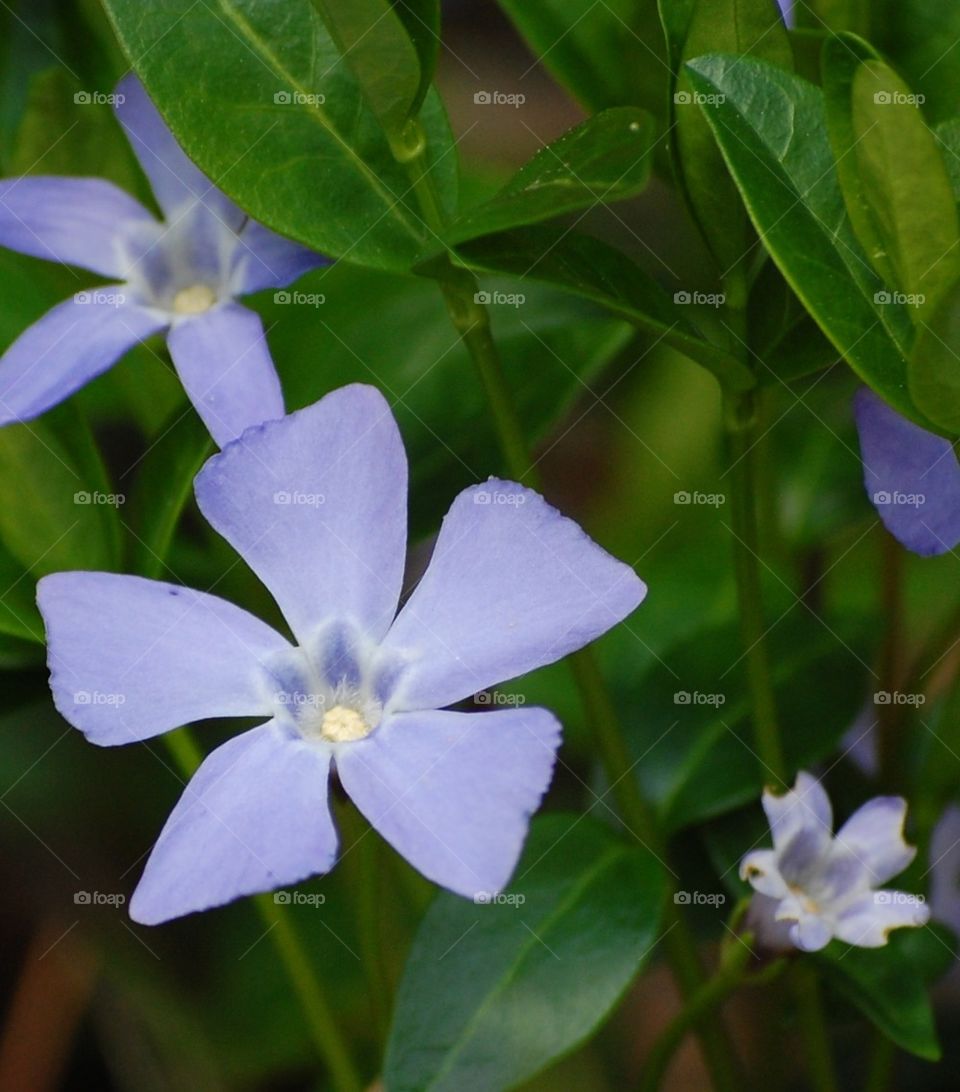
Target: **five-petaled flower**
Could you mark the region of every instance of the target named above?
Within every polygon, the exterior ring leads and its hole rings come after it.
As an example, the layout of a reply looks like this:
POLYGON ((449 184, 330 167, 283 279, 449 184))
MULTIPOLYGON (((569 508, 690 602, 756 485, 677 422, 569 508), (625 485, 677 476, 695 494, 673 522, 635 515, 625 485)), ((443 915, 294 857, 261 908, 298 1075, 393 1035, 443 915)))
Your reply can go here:
POLYGON ((129 195, 103 179, 30 176, 0 181, 0 245, 34 256, 86 268, 121 283, 80 293, 52 309, 19 337, 0 360, 0 425, 33 419, 109 368, 134 345, 159 332, 168 331, 167 344, 181 383, 215 440, 221 447, 248 427, 284 415, 283 396, 258 314, 234 302, 236 296, 289 284, 325 259, 263 227, 216 189, 182 151, 135 76, 130 75, 118 85, 117 114, 166 218, 161 222, 129 195))
POLYGON ((110 573, 60 572, 40 581, 38 597, 47 628, 52 691, 59 711, 94 743, 110 745, 146 739, 197 719, 254 715, 270 719, 213 750, 191 780, 152 851, 130 907, 136 921, 156 923, 325 872, 335 863, 337 838, 326 800, 330 770, 375 829, 428 878, 462 895, 501 890, 514 869, 531 815, 549 784, 560 734, 558 721, 545 709, 524 707, 465 714, 444 707, 567 655, 621 621, 641 602, 646 588, 631 568, 610 556, 537 494, 515 483, 493 480, 460 493, 444 520, 427 572, 397 614, 405 560, 407 463, 397 426, 383 397, 371 387, 353 384, 284 419, 251 429, 207 463, 195 481, 201 512, 266 584, 288 623, 296 644, 228 601, 170 584, 110 573), (77 703, 78 692, 123 695, 114 703, 77 703))
POLYGON ((834 938, 859 947, 885 946, 891 929, 923 925, 929 920, 929 911, 921 897, 900 891, 874 889, 907 868, 917 852, 902 839, 907 803, 900 797, 877 797, 867 802, 854 813, 833 837, 831 804, 821 784, 809 774, 800 771, 794 788, 780 796, 765 790, 762 803, 771 826, 774 848, 750 852, 741 862, 740 874, 757 891, 751 911, 752 924, 760 935, 775 936, 777 923, 788 923, 789 941, 806 952, 822 949, 834 938))
POLYGON ((960 541, 960 467, 952 442, 920 427, 898 413, 869 389, 863 388, 855 395, 855 414, 859 435, 866 490, 885 526, 904 547, 920 555, 931 556, 951 551, 960 541))

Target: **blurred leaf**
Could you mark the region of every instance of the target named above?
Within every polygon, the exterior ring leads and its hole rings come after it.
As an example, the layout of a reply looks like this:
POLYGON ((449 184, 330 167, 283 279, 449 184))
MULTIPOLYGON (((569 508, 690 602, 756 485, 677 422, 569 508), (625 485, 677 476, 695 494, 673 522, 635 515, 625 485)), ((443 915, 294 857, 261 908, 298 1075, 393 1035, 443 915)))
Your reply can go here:
POLYGON ((391 140, 398 138, 422 100, 420 63, 417 52, 401 19, 389 0, 312 0, 344 61, 354 73, 367 101, 391 140))
POLYGON ((928 129, 908 87, 883 61, 871 60, 859 66, 853 78, 852 93, 854 153, 863 188, 863 195, 874 223, 879 244, 896 274, 892 286, 922 299, 909 312, 918 321, 935 307, 946 286, 960 274, 960 229, 952 188, 933 133, 928 129))
POLYGON ((863 380, 901 412, 927 428, 931 425, 919 412, 906 392, 906 358, 912 338, 912 325, 904 307, 888 299, 883 284, 870 267, 852 231, 840 191, 827 132, 822 93, 807 82, 770 65, 747 57, 704 57, 688 65, 694 87, 705 95, 722 95, 724 100, 704 108, 759 233, 782 273, 827 336, 863 380))
POLYGON ((948 173, 956 202, 960 204, 960 118, 953 118, 942 123, 936 128, 935 132, 948 173))
POLYGON ((17 560, 0 543, 0 633, 12 637, 44 644, 44 629, 35 601, 35 580, 17 560))
POLYGON ((924 109, 934 123, 957 114, 957 87, 960 80, 960 50, 956 47, 960 36, 960 5, 936 0, 891 0, 876 15, 870 37, 912 85, 925 96, 924 109))
POLYGON ((505 273, 546 282, 594 302, 635 324, 638 328, 664 341, 704 367, 733 389, 745 389, 754 384, 753 375, 740 361, 701 336, 692 324, 691 307, 681 309, 655 280, 622 252, 599 240, 578 233, 548 228, 528 228, 470 241, 459 246, 456 252, 474 269, 505 273))
MULTIPOLYGON (((426 279, 397 277, 341 264, 299 282, 297 291, 278 293, 273 298, 289 302, 262 306, 290 409, 307 405, 338 386, 359 380, 379 385, 392 405, 404 437, 411 468, 411 531, 414 537, 435 531, 453 496, 462 488, 504 468, 482 387, 474 366, 451 323, 437 288, 426 279)), ((578 397, 589 397, 592 382, 632 338, 630 327, 543 285, 498 282, 487 287, 493 328, 508 382, 529 441, 536 444, 578 397)))
POLYGON ((828 982, 871 1020, 879 1029, 901 1048, 929 1061, 938 1061, 941 1055, 928 988, 953 962, 955 939, 949 931, 941 926, 894 930, 886 947, 879 949, 866 949, 847 946, 835 941, 827 948, 813 957, 828 982))
MULTIPOLYGON (((189 155, 257 220, 332 257, 348 257, 354 263, 399 270, 409 268, 430 237, 411 196, 411 179, 392 156, 386 137, 310 0, 266 0, 251 6, 223 0, 218 8, 191 0, 173 0, 145 7, 139 0, 105 0, 118 35, 151 94, 189 155)), ((425 99, 421 119, 427 135, 427 163, 447 214, 456 215, 457 158, 442 103, 433 91, 425 99)))
MULTIPOLYGON (((673 97, 675 126, 673 134, 683 188, 700 227, 726 279, 736 269, 741 280, 746 277, 750 243, 749 222, 737 189, 728 172, 710 125, 697 101, 697 92, 686 69, 680 68, 673 97)), ((682 50, 683 62, 707 53, 721 52, 756 57, 790 70, 793 65, 792 52, 777 0, 696 0, 682 50)), ((745 300, 731 300, 732 306, 743 307, 745 300)))
POLYGON ((473 238, 531 224, 567 213, 629 198, 643 191, 649 179, 654 128, 653 119, 644 110, 622 106, 599 113, 540 150, 494 198, 460 218, 446 233, 446 238, 455 245, 473 238))
MULTIPOLYGON (((768 776, 756 756, 750 719, 752 706, 745 679, 738 628, 733 625, 703 631, 670 650, 640 678, 618 680, 617 695, 634 755, 643 759, 636 768, 647 798, 656 806, 666 830, 674 830, 722 814, 758 797, 768 776)), ((803 769, 833 751, 863 699, 867 669, 855 648, 809 616, 802 615, 789 616, 770 628, 771 663, 788 766, 803 769), (811 677, 820 681, 811 688, 811 677)))
POLYGON ((420 86, 413 106, 418 111, 433 79, 436 68, 441 38, 441 23, 440 0, 391 0, 391 6, 403 24, 418 55, 420 70, 420 86))
POLYGON ((951 285, 931 316, 921 326, 909 363, 909 389, 916 404, 938 427, 954 434, 960 434, 960 279, 951 285))
POLYGON ((549 815, 534 821, 515 879, 505 894, 524 901, 481 906, 446 893, 439 894, 421 924, 400 987, 385 1065, 385 1084, 393 1092, 477 1088, 494 1091, 515 1086, 590 1036, 647 960, 657 940, 665 891, 662 868, 653 855, 622 843, 607 827, 581 816, 549 815))

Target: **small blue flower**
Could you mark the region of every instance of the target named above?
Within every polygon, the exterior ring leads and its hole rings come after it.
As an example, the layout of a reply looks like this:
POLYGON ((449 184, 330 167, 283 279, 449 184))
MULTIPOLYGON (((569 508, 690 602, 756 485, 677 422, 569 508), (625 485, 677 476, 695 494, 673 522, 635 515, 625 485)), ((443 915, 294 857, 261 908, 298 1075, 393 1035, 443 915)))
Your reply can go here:
POLYGON ((500 891, 512 873, 532 814, 549 784, 561 730, 545 709, 522 706, 471 714, 443 708, 567 655, 616 625, 642 601, 646 588, 630 567, 612 558, 531 489, 494 479, 459 494, 444 521, 427 571, 397 614, 405 563, 407 463, 397 425, 383 397, 374 388, 353 384, 286 418, 251 429, 207 463, 194 483, 200 509, 271 591, 294 636, 296 644, 241 609, 212 595, 128 575, 83 572, 57 573, 41 580, 37 595, 47 628, 52 691, 60 713, 97 745, 141 741, 190 722, 215 717, 256 716, 267 722, 228 741, 208 755, 184 792, 154 848, 131 904, 133 918, 150 925, 325 872, 336 860, 337 839, 327 802, 330 769, 374 828, 428 878, 464 896, 500 891))
POLYGON ((927 924, 930 912, 921 897, 905 892, 875 889, 907 868, 917 852, 902 839, 907 803, 900 797, 876 797, 854 812, 834 838, 831 803, 818 780, 800 771, 794 788, 780 796, 765 790, 762 803, 771 827, 774 849, 752 851, 741 861, 740 874, 756 891, 747 922, 765 946, 778 947, 777 936, 786 931, 785 941, 804 951, 819 951, 834 938, 859 947, 884 947, 891 929, 927 924))
POLYGON ((866 490, 886 528, 908 549, 920 555, 930 556, 948 552, 960 542, 960 467, 951 442, 927 431, 900 415, 869 389, 863 388, 856 394, 854 406, 859 435, 866 490))
POLYGON ((115 185, 102 179, 31 176, 0 181, 0 245, 40 258, 83 267, 121 283, 79 293, 56 307, 25 331, 0 360, 0 425, 33 419, 112 366, 132 346, 164 330, 175 368, 191 400, 219 446, 237 437, 246 427, 284 415, 283 396, 258 315, 234 302, 236 296, 289 284, 325 259, 257 224, 212 185, 182 151, 135 76, 130 75, 118 85, 117 114, 166 219, 160 221, 115 185))

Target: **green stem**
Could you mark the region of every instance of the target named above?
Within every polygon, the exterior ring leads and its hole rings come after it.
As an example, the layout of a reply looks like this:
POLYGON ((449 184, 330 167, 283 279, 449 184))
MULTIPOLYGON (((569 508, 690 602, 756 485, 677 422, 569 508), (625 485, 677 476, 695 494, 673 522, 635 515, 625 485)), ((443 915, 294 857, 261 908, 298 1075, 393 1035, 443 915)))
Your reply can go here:
MULTIPOLYGON (((333 1088, 338 1092, 361 1092, 363 1086, 325 995, 311 967, 310 961, 285 907, 275 903, 271 895, 258 895, 253 899, 261 917, 268 926, 268 933, 301 1006, 311 1036, 329 1071, 333 1088)), ((181 772, 188 779, 193 775, 203 758, 203 754, 187 727, 164 735, 164 741, 181 772)))
POLYGON ((896 1053, 896 1048, 893 1042, 877 1029, 874 1033, 874 1042, 867 1079, 864 1086, 865 1092, 888 1092, 893 1075, 893 1065, 896 1053))
POLYGON ((758 436, 757 395, 753 392, 726 395, 726 424, 730 462, 733 553, 742 641, 753 714, 754 739, 764 779, 786 784, 787 766, 781 742, 765 635, 756 502, 757 490, 758 436))
POLYGON ((818 979, 813 969, 798 962, 793 979, 794 992, 798 1005, 798 1017, 805 1044, 805 1056, 812 1087, 816 1092, 839 1092, 839 1086, 835 1072, 823 1010, 818 979))

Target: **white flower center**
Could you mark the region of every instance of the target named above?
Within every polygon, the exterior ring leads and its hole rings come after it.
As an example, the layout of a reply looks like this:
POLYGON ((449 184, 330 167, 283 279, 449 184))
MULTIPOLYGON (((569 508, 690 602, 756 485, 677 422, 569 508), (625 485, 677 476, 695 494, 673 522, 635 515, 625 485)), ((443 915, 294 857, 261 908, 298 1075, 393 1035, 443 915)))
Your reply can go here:
POLYGON ((173 301, 173 309, 175 313, 185 315, 194 315, 206 312, 217 302, 217 297, 212 288, 205 284, 195 284, 176 292, 173 301))
POLYGON ((345 742, 359 740, 370 734, 372 728, 358 710, 347 706, 338 704, 324 713, 319 730, 320 736, 332 742, 345 742))

